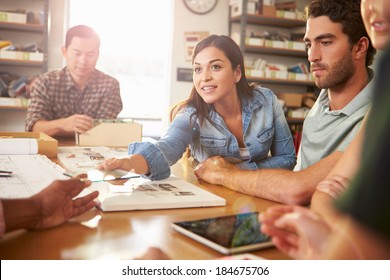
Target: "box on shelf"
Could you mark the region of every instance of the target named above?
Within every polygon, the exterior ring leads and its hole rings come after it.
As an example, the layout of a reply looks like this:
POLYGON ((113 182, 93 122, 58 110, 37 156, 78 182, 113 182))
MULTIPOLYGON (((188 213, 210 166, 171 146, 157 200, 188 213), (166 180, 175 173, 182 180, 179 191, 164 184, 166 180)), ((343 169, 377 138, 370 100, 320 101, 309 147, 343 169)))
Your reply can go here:
POLYGON ((44 59, 44 55, 43 53, 35 52, 12 51, 2 50, 0 50, 0 58, 7 59, 18 60, 31 61, 35 61, 42 62, 44 59))
POLYGON ((279 100, 280 99, 285 101, 285 105, 288 107, 301 107, 302 105, 303 94, 295 93, 275 93, 279 100))
POLYGON ((245 72, 247 77, 264 77, 264 72, 263 70, 251 69, 246 69, 245 72))
POLYGON ((98 146, 121 147, 127 147, 129 143, 143 140, 142 139, 142 125, 138 123, 133 121, 128 121, 114 120, 111 122, 101 122, 85 133, 81 134, 76 133, 76 144, 82 146, 98 146))
POLYGON ((286 18, 291 19, 296 19, 297 17, 296 12, 292 11, 280 10, 276 10, 276 17, 286 18))
POLYGON ((286 48, 286 44, 285 41, 268 40, 265 40, 264 46, 265 45, 266 47, 273 48, 282 48, 282 49, 286 48))
POLYGON ((1 97, 0 98, 0 106, 20 107, 24 107, 27 108, 28 106, 29 99, 23 98, 2 97, 1 97))
POLYGON ((262 38, 258 38, 251 37, 247 38, 246 39, 246 43, 247 45, 256 46, 264 46, 264 41, 266 41, 262 38))
POLYGON ((304 42, 288 41, 285 42, 286 48, 294 50, 305 51, 306 51, 306 46, 304 42))
POLYGON ((308 79, 308 75, 303 73, 300 73, 288 72, 288 79, 290 80, 303 81, 307 81, 308 79))
POLYGON ((287 79, 288 77, 288 72, 286 71, 278 71, 270 70, 266 70, 265 72, 265 76, 266 78, 277 79, 287 79))
POLYGON ((298 108, 292 109, 288 111, 288 117, 293 118, 297 118, 302 119, 306 118, 310 110, 310 109, 303 107, 302 108, 298 108))
POLYGON ((16 13, 12 12, 0 11, 0 22, 4 22, 19 23, 26 24, 27 22, 27 15, 22 13, 16 13))
POLYGON ((276 10, 275 6, 271 5, 263 5, 262 7, 262 11, 261 15, 265 16, 266 17, 276 17, 276 10))
MULTIPOLYGON (((242 15, 242 5, 243 5, 242 1, 236 1, 236 3, 232 4, 231 7, 231 17, 239 16, 242 15)), ((247 14, 256 14, 257 12, 257 0, 249 0, 247 6, 247 14)))
POLYGON ((314 93, 304 93, 306 94, 298 93, 276 93, 276 95, 279 99, 284 101, 286 106, 289 107, 300 107, 305 106, 311 109, 315 102, 317 97, 314 93))
POLYGON ((34 138, 38 140, 38 153, 41 154, 45 155, 48 157, 57 157, 57 153, 58 141, 55 139, 49 136, 44 133, 36 132, 0 132, 0 138, 34 138))

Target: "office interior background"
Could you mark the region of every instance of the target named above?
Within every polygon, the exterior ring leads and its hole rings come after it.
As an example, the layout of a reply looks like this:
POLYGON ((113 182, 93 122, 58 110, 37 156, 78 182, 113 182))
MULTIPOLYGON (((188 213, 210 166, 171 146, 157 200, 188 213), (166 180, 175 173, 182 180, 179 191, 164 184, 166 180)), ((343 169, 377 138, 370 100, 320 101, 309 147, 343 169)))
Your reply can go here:
MULTIPOLYGON (((214 9, 209 13, 200 15, 192 12, 186 7, 183 0, 150 0, 146 1, 132 0, 49 0, 48 23, 48 46, 47 67, 48 71, 61 68, 65 65, 61 52, 66 31, 69 27, 79 24, 85 24, 94 28, 101 37, 101 53, 98 61, 97 68, 117 78, 120 82, 124 108, 118 117, 125 118, 131 118, 142 122, 145 136, 159 137, 167 127, 169 123, 169 109, 175 104, 185 99, 189 94, 193 84, 189 81, 178 81, 177 76, 178 69, 191 69, 191 63, 186 55, 185 34, 191 32, 229 35, 229 13, 230 5, 239 3, 243 0, 218 0, 214 9)), ((25 112, 14 112, 2 110, 0 117, 0 130, 22 131, 24 127, 20 120, 24 117, 25 112)), ((28 6, 40 5, 43 0, 2 0, 1 7, 12 9, 18 8, 28 10, 28 6)), ((276 92, 304 91, 308 90, 299 86, 274 84, 269 87, 276 92)), ((307 1, 297 0, 297 6, 301 11, 307 1)), ((277 59, 284 61, 286 56, 277 59)))

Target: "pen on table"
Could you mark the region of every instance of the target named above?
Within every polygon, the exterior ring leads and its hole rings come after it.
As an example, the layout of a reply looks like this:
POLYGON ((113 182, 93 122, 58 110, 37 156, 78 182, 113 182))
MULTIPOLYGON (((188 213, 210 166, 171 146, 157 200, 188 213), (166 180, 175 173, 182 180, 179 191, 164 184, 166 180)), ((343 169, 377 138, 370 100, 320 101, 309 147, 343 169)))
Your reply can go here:
POLYGON ((0 170, 0 177, 12 177, 12 171, 4 170, 0 170))
MULTIPOLYGON (((89 179, 93 182, 99 182, 108 181, 121 180, 125 180, 133 178, 138 178, 141 176, 139 175, 133 175, 126 177, 127 176, 121 177, 107 178, 106 180, 106 178, 95 180, 97 179, 93 180, 95 179, 89 179)), ((62 174, 66 176, 72 178, 74 178, 75 177, 71 174, 65 172, 65 173, 62 174)))

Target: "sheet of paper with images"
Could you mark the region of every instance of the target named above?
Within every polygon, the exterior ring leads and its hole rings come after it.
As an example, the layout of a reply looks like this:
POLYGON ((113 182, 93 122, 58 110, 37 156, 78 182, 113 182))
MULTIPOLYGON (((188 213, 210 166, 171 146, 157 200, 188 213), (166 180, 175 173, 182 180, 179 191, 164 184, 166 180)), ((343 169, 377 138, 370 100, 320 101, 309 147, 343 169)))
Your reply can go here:
POLYGON ((176 177, 172 176, 167 179, 156 181, 152 181, 142 178, 129 179, 124 185, 114 185, 106 182, 98 183, 94 183, 89 188, 91 191, 96 190, 100 191, 98 199, 101 204, 102 211, 117 211, 140 210, 179 208, 222 206, 226 205, 226 200, 201 188, 176 177))
POLYGON ((127 149, 123 148, 113 148, 101 146, 95 147, 84 147, 74 146, 72 147, 59 147, 57 156, 66 170, 66 176, 73 177, 82 173, 87 174, 89 179, 94 182, 115 180, 139 177, 139 175, 134 173, 123 170, 117 170, 105 171, 97 170, 96 166, 104 160, 113 157, 119 158, 127 157, 127 149))
POLYGON ((45 156, 41 155, 0 155, 0 169, 12 171, 12 175, 8 177, 0 177, 0 198, 22 198, 29 197, 37 193, 46 187, 56 179, 67 179, 63 174, 64 170, 45 156))
POLYGON ((77 173, 85 173, 90 170, 95 168, 101 162, 106 159, 114 157, 118 158, 122 158, 127 156, 127 148, 113 148, 102 146, 92 147, 73 146, 69 147, 58 147, 58 152, 57 156, 61 163, 67 171, 77 173))

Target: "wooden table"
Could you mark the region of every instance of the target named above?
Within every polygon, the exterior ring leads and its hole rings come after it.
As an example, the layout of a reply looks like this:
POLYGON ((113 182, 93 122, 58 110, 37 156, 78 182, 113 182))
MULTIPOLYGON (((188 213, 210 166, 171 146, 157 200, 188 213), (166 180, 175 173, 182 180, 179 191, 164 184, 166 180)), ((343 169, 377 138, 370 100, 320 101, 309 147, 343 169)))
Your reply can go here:
MULTIPOLYGON (((232 191, 224 187, 198 182, 193 173, 194 164, 190 160, 182 159, 171 168, 173 174, 226 199, 228 205, 221 207, 191 208, 181 209, 114 212, 102 212, 96 209, 90 211, 56 228, 33 232, 21 230, 8 233, 0 241, 0 259, 114 259, 132 259, 141 255, 151 246, 161 247, 172 259, 211 259, 223 257, 223 255, 171 229, 171 222, 192 219, 196 219, 236 213, 256 211, 263 211, 268 207, 277 203, 272 201, 256 198, 232 191)), ((286 255, 274 248, 257 250, 253 254, 269 259, 289 259, 286 255)))

